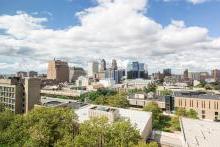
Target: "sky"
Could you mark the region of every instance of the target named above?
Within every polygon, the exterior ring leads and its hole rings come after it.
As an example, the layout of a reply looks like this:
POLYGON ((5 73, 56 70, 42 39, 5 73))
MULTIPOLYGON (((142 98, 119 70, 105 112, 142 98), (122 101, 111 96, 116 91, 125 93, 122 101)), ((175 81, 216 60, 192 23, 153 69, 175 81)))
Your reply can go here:
POLYGON ((150 73, 160 71, 164 68, 171 68, 174 73, 180 73, 187 68, 191 71, 209 71, 214 68, 220 68, 220 0, 16 0, 12 1, 2 0, 0 2, 0 74, 14 73, 17 71, 24 71, 35 70, 41 73, 47 72, 47 61, 55 58, 64 60, 68 62, 70 66, 81 66, 86 68, 87 63, 93 60, 99 60, 104 58, 109 62, 116 58, 120 67, 126 67, 127 62, 136 61, 143 62, 147 64, 150 73))

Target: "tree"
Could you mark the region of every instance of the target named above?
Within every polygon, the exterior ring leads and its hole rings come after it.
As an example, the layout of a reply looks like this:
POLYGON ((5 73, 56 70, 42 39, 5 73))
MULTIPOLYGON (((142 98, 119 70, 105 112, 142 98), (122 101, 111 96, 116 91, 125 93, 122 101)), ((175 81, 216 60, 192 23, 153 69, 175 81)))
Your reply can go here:
POLYGON ((37 108, 27 114, 26 118, 25 116, 26 122, 27 127, 29 131, 28 145, 29 144, 30 144, 34 146, 52 146, 59 140, 66 136, 71 136, 73 139, 76 134, 77 134, 78 130, 78 125, 75 120, 77 119, 77 117, 75 113, 70 109, 64 108, 37 108))
POLYGON ((186 113, 187 117, 195 119, 198 119, 198 114, 195 110, 191 109, 189 109, 186 113))
POLYGON ((186 116, 187 114, 185 109, 183 108, 176 108, 176 110, 175 114, 178 116, 186 116))
POLYGON ((126 97, 126 94, 124 93, 119 93, 113 96, 109 96, 107 100, 108 104, 109 105, 113 107, 118 107, 125 108, 129 106, 129 103, 126 97))
POLYGON ((128 147, 132 147, 132 146, 137 144, 140 138, 139 132, 136 128, 132 126, 130 122, 122 120, 111 123, 108 123, 108 119, 106 117, 96 118, 98 117, 94 118, 89 119, 91 120, 86 121, 80 125, 80 130, 79 134, 75 137, 74 144, 75 146, 80 147, 88 146, 91 147, 110 147, 114 146, 119 147, 124 147, 124 146, 128 147))
POLYGON ((138 142, 140 138, 139 132, 136 128, 132 126, 130 122, 128 121, 121 120, 114 123, 112 125, 109 132, 108 133, 108 146, 127 147, 133 146, 138 143, 138 142))
POLYGON ((75 122, 77 118, 75 113, 71 109, 63 108, 37 108, 25 115, 16 115, 12 113, 7 111, 0 113, 0 144, 8 146, 53 146, 57 143, 64 143, 68 144, 70 142, 64 142, 67 140, 66 137, 67 136, 73 139, 78 132, 78 123, 75 122))
POLYGON ((153 127, 154 128, 158 128, 160 120, 162 114, 162 110, 161 110, 156 102, 149 102, 143 109, 144 111, 148 111, 152 112, 153 127))
POLYGON ((179 117, 174 116, 174 117, 171 118, 171 129, 173 130, 180 131, 181 130, 180 126, 179 117))
POLYGON ((89 146, 93 147, 98 146, 103 146, 105 142, 104 143, 106 136, 107 138, 107 133, 109 129, 110 125, 108 122, 108 119, 105 117, 98 118, 94 117, 87 121, 86 121, 80 125, 79 134, 76 136, 74 144, 75 144, 75 146, 83 147, 85 146, 89 146))
POLYGON ((153 142, 147 143, 143 142, 139 142, 139 144, 134 147, 158 147, 158 146, 157 142, 153 142))

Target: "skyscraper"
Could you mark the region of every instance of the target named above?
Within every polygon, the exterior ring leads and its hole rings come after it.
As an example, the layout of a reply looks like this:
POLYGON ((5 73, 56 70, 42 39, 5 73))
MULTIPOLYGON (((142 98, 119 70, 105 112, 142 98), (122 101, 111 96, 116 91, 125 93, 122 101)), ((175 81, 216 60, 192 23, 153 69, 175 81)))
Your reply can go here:
POLYGON ((185 69, 183 75, 183 79, 186 80, 188 79, 188 69, 185 69))
POLYGON ((127 67, 127 79, 131 79, 142 78, 147 78, 145 70, 145 64, 143 63, 136 62, 132 62, 128 64, 127 67))
POLYGON ((89 62, 88 65, 88 76, 90 77, 94 77, 96 73, 97 74, 99 71, 99 63, 96 61, 91 61, 93 62, 89 62))
POLYGON ((102 72, 106 70, 106 61, 103 59, 102 58, 100 65, 100 72, 102 72))
POLYGON ((69 67, 67 62, 59 61, 61 60, 54 60, 56 59, 53 60, 48 62, 48 72, 47 77, 48 79, 52 79, 57 81, 60 82, 64 82, 69 81, 69 67))
POLYGON ((117 70, 118 69, 117 64, 117 62, 114 58, 112 61, 112 68, 113 70, 117 70))
POLYGON ((171 69, 169 68, 163 70, 163 75, 166 76, 171 76, 172 74, 171 73, 171 69))

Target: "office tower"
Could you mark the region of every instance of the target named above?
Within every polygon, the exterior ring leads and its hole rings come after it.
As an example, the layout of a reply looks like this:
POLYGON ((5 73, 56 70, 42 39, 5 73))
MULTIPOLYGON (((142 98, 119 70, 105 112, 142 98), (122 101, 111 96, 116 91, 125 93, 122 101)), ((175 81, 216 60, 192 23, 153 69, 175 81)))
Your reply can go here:
POLYGON ((86 73, 84 69, 80 67, 70 67, 69 70, 69 82, 75 82, 78 78, 78 77, 82 76, 86 76, 86 73))
POLYGON ((112 61, 112 68, 113 70, 117 70, 118 69, 117 64, 117 62, 114 58, 112 61))
POLYGON ((10 110, 15 113, 24 113, 29 111, 33 108, 35 104, 39 104, 40 100, 40 83, 41 83, 40 79, 34 78, 27 78, 23 79, 16 77, 12 78, 6 79, 0 79, 0 103, 1 103, 10 110))
POLYGON ((219 69, 215 69, 211 71, 211 77, 217 81, 220 81, 220 70, 219 69))
POLYGON ((188 79, 188 69, 185 69, 183 75, 183 79, 186 80, 188 79))
POLYGON ((58 60, 55 60, 55 58, 53 61, 49 61, 48 64, 48 71, 47 78, 50 79, 57 80, 55 81, 61 82, 65 82, 69 81, 69 69, 68 64, 69 63, 58 60))
POLYGON ((171 76, 172 74, 171 73, 171 69, 169 68, 165 69, 163 71, 164 78, 166 76, 171 76))
POLYGON ((27 72, 23 71, 20 71, 16 73, 16 76, 19 77, 23 78, 28 76, 27 72))
POLYGON ((121 69, 118 70, 108 69, 105 71, 105 79, 110 79, 115 80, 115 82, 116 84, 121 82, 122 78, 125 74, 125 70, 121 69))
POLYGON ((131 79, 142 78, 146 78, 145 71, 145 64, 143 63, 136 62, 132 62, 128 64, 127 67, 127 79, 131 79))
POLYGON ((99 63, 96 61, 92 61, 94 62, 89 62, 88 65, 88 76, 91 77, 95 78, 95 76, 99 71, 99 63))
POLYGON ((106 69, 106 61, 103 59, 102 58, 100 65, 100 72, 104 72, 106 69))
POLYGON ((28 73, 28 77, 37 77, 38 76, 38 72, 34 71, 29 71, 28 73))

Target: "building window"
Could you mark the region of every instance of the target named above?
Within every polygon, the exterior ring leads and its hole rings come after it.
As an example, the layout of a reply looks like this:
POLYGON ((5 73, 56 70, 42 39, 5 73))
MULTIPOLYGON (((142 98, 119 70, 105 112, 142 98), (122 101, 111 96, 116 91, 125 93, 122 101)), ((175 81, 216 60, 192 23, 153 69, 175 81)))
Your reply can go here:
POLYGON ((202 114, 205 114, 205 110, 202 110, 202 114))
POLYGON ((205 119, 205 115, 202 115, 202 119, 205 119))

